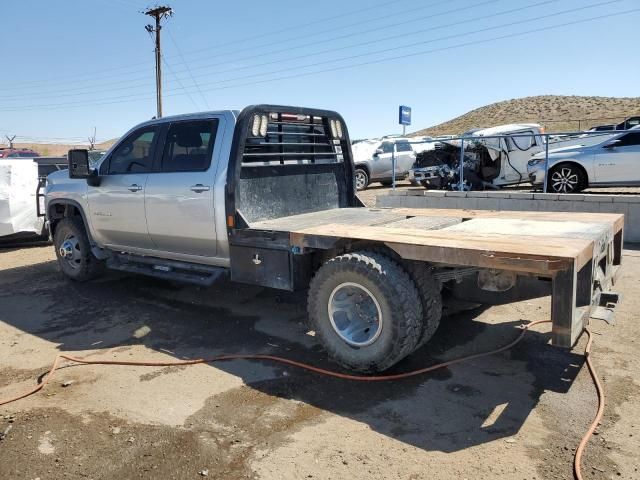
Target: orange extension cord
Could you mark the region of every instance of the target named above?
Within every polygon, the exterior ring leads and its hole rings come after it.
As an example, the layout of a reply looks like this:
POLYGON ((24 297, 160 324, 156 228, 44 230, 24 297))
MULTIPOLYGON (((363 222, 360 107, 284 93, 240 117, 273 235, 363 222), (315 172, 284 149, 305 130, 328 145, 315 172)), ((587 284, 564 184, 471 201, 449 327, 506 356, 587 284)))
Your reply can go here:
MULTIPOLYGON (((296 367, 309 371, 336 378, 355 381, 369 382, 398 380, 416 376, 442 368, 456 364, 502 352, 511 348, 521 341, 531 327, 544 323, 550 323, 549 319, 532 322, 521 327, 522 331, 516 339, 505 345, 493 350, 461 357, 427 367, 404 373, 385 375, 361 376, 341 373, 316 367, 289 359, 272 355, 254 354, 235 354, 219 355, 214 357, 189 360, 181 360, 165 362, 151 362, 108 360, 90 360, 75 357, 62 353, 57 355, 50 369, 39 384, 27 391, 11 398, 0 400, 0 406, 11 403, 31 395, 41 390, 50 382, 59 366, 60 361, 64 359, 77 364, 92 365, 150 366, 155 367, 190 365, 232 360, 265 360, 296 367)), ((602 417, 604 409, 604 392, 590 360, 590 350, 592 342, 591 334, 587 328, 588 342, 585 350, 586 362, 597 389, 599 405, 597 414, 590 427, 578 446, 574 460, 574 472, 577 480, 582 480, 581 467, 581 460, 584 449, 589 439, 595 430, 602 417)))

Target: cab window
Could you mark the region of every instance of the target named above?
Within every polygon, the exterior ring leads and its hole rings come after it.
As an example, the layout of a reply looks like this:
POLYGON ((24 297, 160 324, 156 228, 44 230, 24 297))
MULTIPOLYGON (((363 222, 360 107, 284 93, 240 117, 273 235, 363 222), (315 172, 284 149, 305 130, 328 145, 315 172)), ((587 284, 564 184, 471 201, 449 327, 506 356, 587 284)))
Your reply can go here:
POLYGON ((157 127, 147 127, 133 133, 111 153, 107 166, 109 175, 118 174, 141 173, 149 172, 152 167, 154 142, 157 134, 157 127))
POLYGON ((210 167, 218 123, 218 119, 200 121, 189 121, 172 123, 168 131, 162 158, 161 171, 166 172, 197 171, 205 171, 210 167))
POLYGON ((411 152, 412 150, 411 144, 409 142, 403 141, 405 142, 397 142, 396 144, 396 148, 397 152, 411 152))
POLYGON ((383 142, 380 147, 385 154, 388 153, 392 153, 393 151, 393 143, 391 142, 383 142))

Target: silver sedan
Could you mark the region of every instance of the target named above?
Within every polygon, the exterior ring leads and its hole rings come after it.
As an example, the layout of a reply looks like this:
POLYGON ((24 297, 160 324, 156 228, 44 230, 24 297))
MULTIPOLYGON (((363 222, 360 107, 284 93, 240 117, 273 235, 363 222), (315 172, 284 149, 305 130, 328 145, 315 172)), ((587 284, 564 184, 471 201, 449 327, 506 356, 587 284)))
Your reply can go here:
POLYGON ((549 162, 547 170, 544 152, 536 154, 528 162, 527 168, 530 181, 536 187, 544 186, 545 179, 545 171, 548 171, 547 191, 555 193, 576 193, 586 188, 620 186, 640 186, 640 125, 630 131, 606 136, 606 138, 595 143, 575 145, 549 150, 548 158, 549 162))

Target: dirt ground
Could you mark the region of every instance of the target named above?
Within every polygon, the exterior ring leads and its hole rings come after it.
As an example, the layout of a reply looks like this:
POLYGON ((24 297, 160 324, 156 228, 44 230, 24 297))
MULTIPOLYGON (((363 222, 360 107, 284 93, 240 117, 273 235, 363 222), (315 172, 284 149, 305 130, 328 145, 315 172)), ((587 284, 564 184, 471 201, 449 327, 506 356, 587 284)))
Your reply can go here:
MULTIPOLYGON (((572 459, 577 443, 596 412, 596 395, 582 358, 585 337, 572 352, 549 346, 549 327, 543 324, 512 350, 405 381, 367 384, 348 382, 263 362, 236 361, 187 367, 76 366, 60 370, 51 384, 38 394, 0 408, 0 479, 186 479, 191 478, 250 479, 571 479, 572 459)), ((271 353, 335 369, 306 327, 305 296, 228 283, 210 288, 178 286, 147 278, 111 273, 99 280, 83 284, 68 282, 58 270, 51 245, 0 250, 0 399, 34 386, 59 351, 100 359, 163 360, 194 358, 224 353, 271 353)), ((640 307, 640 251, 626 250, 619 291, 625 296, 617 312, 617 326, 595 323, 594 361, 607 391, 606 417, 586 450, 584 470, 588 479, 640 479, 640 324, 635 316, 640 307)), ((516 337, 520 323, 549 318, 549 298, 480 309, 446 318, 432 341, 393 370, 402 371, 501 345, 516 337)))

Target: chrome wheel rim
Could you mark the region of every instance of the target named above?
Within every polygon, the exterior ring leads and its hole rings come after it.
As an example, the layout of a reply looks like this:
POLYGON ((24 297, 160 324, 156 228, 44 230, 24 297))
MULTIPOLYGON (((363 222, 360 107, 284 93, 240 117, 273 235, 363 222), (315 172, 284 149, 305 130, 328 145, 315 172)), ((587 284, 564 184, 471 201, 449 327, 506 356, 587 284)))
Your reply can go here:
POLYGON ((328 312, 331 325, 338 336, 349 345, 360 347, 368 346, 375 342, 382 332, 383 324, 383 319, 379 303, 373 294, 366 288, 358 283, 346 282, 336 286, 329 297, 328 306, 328 312))
POLYGON ((58 251, 60 258, 64 261, 73 269, 79 269, 81 265, 81 253, 79 240, 72 234, 68 234, 65 238, 60 246, 58 251))
POLYGON ((562 193, 569 193, 577 189, 579 180, 577 174, 570 167, 565 167, 553 172, 551 176, 552 188, 555 192, 562 193))
POLYGON ((366 187, 366 176, 363 172, 359 171, 358 170, 355 174, 356 183, 356 187, 358 190, 362 189, 366 187))

